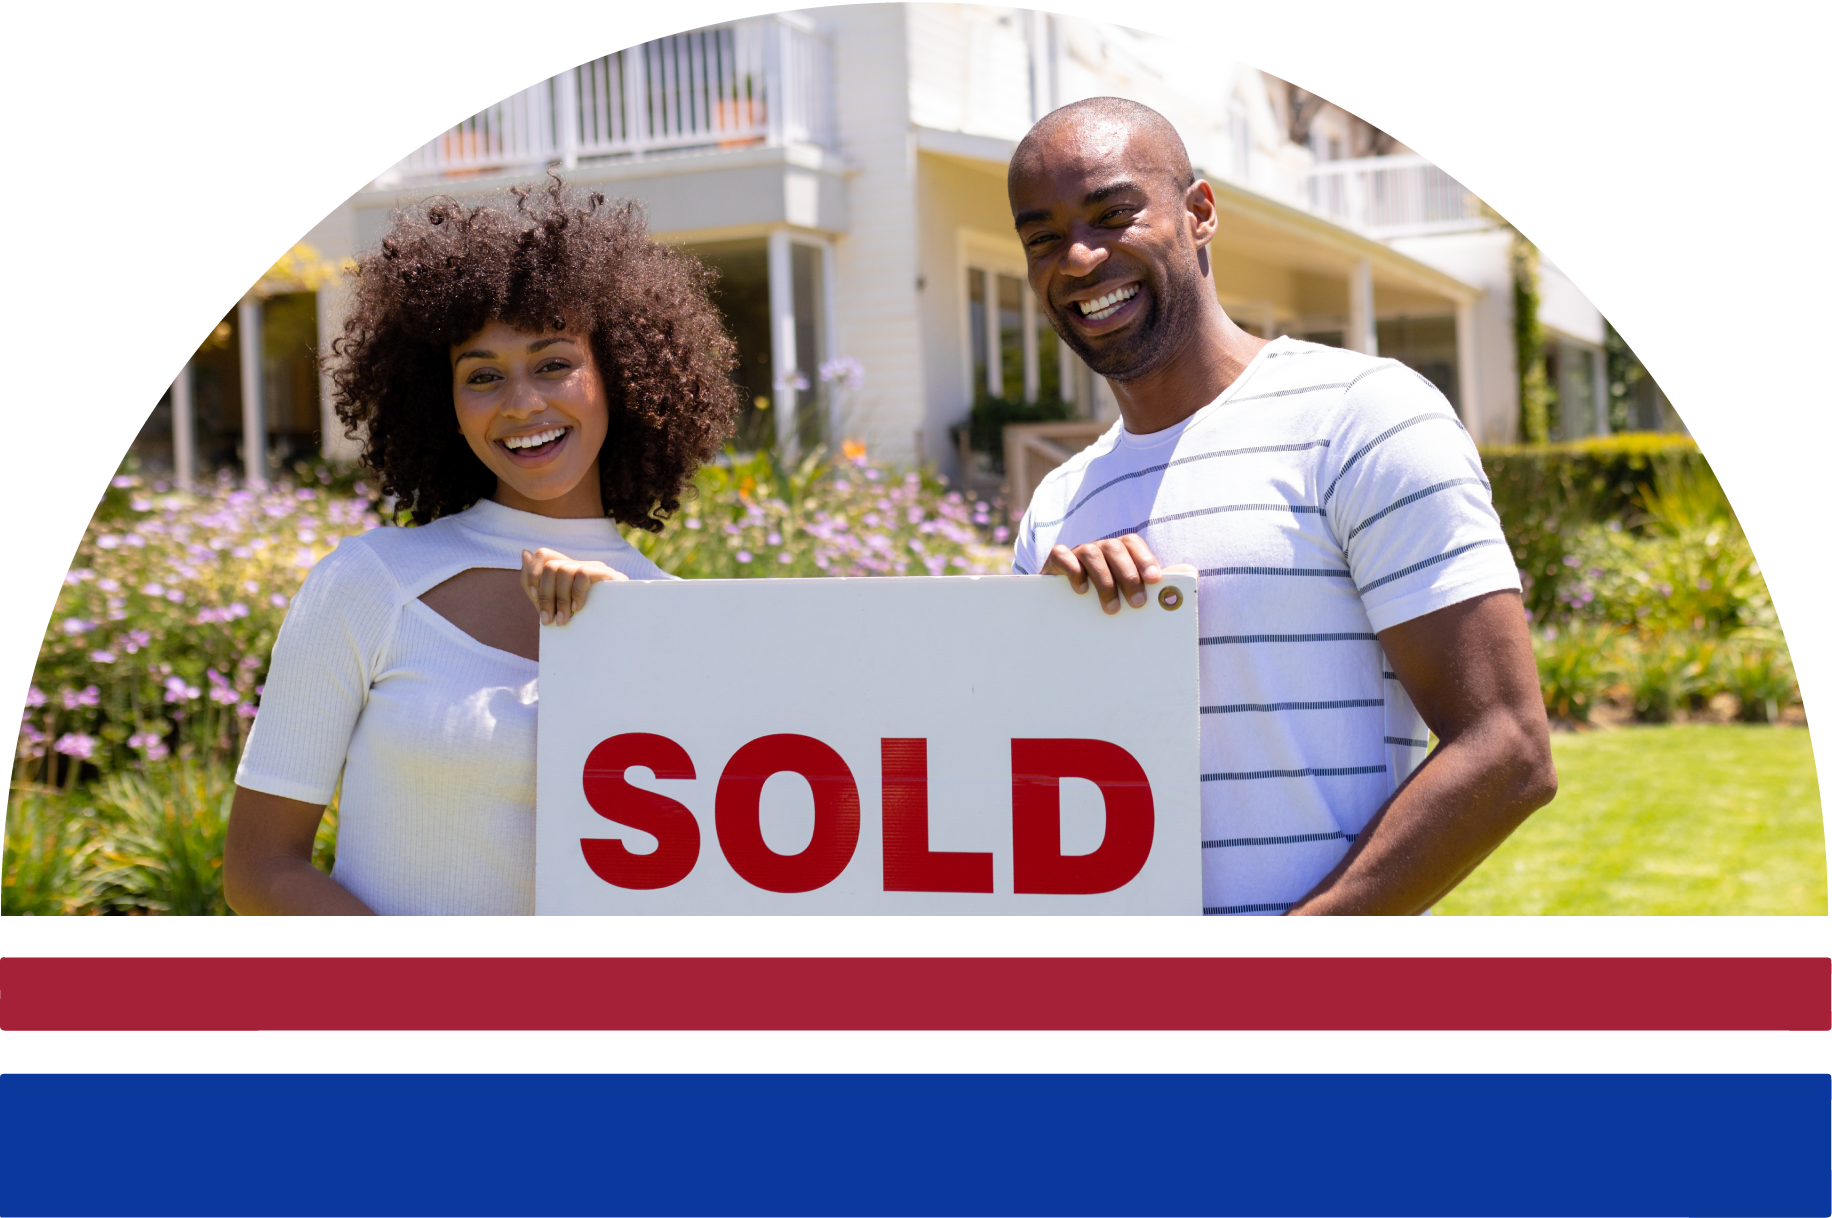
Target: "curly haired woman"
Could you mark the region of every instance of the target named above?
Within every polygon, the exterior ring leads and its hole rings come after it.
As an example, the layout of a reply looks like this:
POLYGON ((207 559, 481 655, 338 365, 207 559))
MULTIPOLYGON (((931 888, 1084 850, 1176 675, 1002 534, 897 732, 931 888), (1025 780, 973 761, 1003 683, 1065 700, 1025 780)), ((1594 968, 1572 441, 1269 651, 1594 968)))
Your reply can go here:
POLYGON ((737 416, 732 344, 708 295, 710 274, 689 256, 647 240, 639 212, 593 194, 581 204, 557 180, 541 195, 518 189, 513 211, 434 199, 399 217, 378 251, 359 261, 350 315, 333 347, 336 410, 351 434, 364 437, 364 460, 417 523, 346 538, 305 580, 276 643, 261 707, 238 772, 225 861, 227 897, 242 914, 512 914, 533 912, 536 682, 540 625, 564 625, 598 581, 668 578, 621 538, 616 523, 657 531, 696 469, 715 455, 737 416), (330 877, 311 864, 313 836, 342 775, 338 861, 330 877))

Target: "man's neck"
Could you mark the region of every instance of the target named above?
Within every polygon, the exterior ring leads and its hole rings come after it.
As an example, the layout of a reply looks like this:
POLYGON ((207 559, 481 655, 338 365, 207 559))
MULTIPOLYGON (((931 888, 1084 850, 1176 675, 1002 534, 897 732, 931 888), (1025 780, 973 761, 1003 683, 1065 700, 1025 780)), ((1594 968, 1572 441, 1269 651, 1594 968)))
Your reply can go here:
POLYGON ((1230 320, 1218 305, 1196 330, 1190 342, 1152 371, 1131 381, 1111 383, 1126 430, 1136 435, 1151 434, 1177 425, 1214 400, 1231 385, 1268 341, 1244 332, 1230 320))

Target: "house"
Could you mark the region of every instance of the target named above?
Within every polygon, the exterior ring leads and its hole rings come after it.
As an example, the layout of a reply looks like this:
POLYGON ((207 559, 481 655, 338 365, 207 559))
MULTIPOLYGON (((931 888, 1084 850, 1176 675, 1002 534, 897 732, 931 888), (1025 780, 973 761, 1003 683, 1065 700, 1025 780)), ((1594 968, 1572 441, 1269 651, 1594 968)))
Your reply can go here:
MULTIPOLYGON (((1156 107, 1177 126, 1223 213, 1212 257, 1219 300, 1242 326, 1398 357, 1441 387, 1479 443, 1515 439, 1519 412, 1508 230, 1446 173, 1358 118, 1279 79, 1213 55, 1213 47, 1037 11, 961 4, 865 4, 783 13, 682 33, 595 59, 500 102, 415 151, 320 223, 305 240, 331 264, 374 244, 395 208, 437 192, 475 200, 558 167, 572 183, 643 203, 655 235, 689 248, 721 272, 719 297, 737 341, 745 410, 737 443, 786 450, 851 437, 880 458, 968 474, 953 433, 978 397, 1058 398, 1091 422, 1114 417, 1112 391, 1061 344, 1035 307, 1009 217, 1003 181, 1013 147, 1036 118, 1069 100, 1112 93, 1156 107), (845 359, 863 368, 863 382, 834 374, 845 359)), ((162 411, 188 416, 196 436, 164 441, 205 466, 264 434, 253 453, 349 455, 321 392, 315 421, 285 368, 340 323, 339 289, 246 300, 202 349, 162 411), (289 346, 277 345, 275 315, 290 309, 289 346)), ((1539 295, 1566 435, 1606 430, 1602 316, 1557 269, 1543 263, 1539 295)), ((158 415, 141 450, 158 458, 158 415)))

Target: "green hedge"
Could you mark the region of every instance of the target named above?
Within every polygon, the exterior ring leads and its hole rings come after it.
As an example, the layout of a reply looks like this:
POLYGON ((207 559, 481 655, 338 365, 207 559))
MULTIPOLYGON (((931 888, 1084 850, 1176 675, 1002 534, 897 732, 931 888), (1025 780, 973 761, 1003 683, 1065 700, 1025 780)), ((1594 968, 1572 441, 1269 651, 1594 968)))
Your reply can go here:
POLYGON ((1480 456, 1492 484, 1494 503, 1523 578, 1527 605, 1537 621, 1556 610, 1566 558, 1582 526, 1615 522, 1630 527, 1639 527, 1645 514, 1644 506, 1663 468, 1671 474, 1695 475, 1716 485, 1715 477, 1691 436, 1655 433, 1630 433, 1554 444, 1497 446, 1483 449, 1480 456))

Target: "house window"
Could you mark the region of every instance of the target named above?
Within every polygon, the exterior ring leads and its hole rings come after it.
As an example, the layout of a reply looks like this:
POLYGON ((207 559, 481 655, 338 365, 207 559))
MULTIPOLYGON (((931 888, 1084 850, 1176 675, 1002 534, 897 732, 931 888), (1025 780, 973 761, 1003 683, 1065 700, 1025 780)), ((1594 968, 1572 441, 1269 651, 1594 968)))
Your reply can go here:
POLYGON ((719 274, 711 294, 737 347, 738 363, 732 374, 744 404, 732 442, 739 451, 763 451, 775 447, 771 353, 769 272, 766 242, 757 240, 692 247, 692 252, 719 274))
POLYGON ((998 397, 1013 401, 1074 401, 1073 359, 1050 324, 1021 276, 985 267, 967 267, 967 350, 971 397, 998 397))

